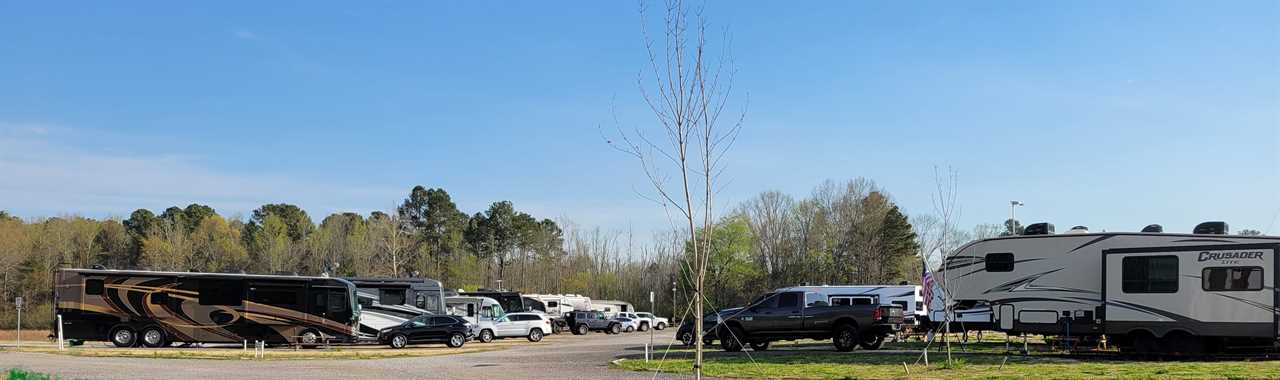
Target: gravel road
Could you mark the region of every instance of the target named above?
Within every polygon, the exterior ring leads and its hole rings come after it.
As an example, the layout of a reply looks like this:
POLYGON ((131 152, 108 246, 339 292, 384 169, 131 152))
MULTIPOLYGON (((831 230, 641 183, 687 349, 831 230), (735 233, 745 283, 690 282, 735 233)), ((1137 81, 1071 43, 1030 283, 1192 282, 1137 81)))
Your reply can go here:
MULTIPOLYGON (((568 336, 552 341, 514 345, 509 348, 496 351, 429 357, 355 360, 347 359, 284 360, 264 361, 79 357, 51 354, 0 352, 0 369, 14 367, 53 374, 62 379, 280 379, 515 379, 654 379, 653 374, 608 369, 609 362, 621 356, 643 354, 643 345, 649 341, 648 333, 632 333, 618 336, 594 333, 586 336, 568 336)), ((658 343, 669 340, 674 329, 668 329, 656 335, 658 343)), ((690 377, 664 374, 657 379, 682 379, 690 377)))

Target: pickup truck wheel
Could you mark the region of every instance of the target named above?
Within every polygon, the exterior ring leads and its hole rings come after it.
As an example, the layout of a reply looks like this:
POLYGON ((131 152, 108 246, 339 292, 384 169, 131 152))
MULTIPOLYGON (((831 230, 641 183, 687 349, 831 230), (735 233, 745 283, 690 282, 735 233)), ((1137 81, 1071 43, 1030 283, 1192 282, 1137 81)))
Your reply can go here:
POLYGON ((770 344, 770 342, 761 342, 757 343, 750 343, 750 347, 755 351, 765 351, 769 348, 770 344))
POLYGON ((666 324, 661 322, 657 323, 657 324, 655 328, 660 331, 665 329, 666 328, 666 324))
POLYGON ((680 335, 679 340, 686 346, 694 346, 694 334, 691 332, 685 332, 680 335))
POLYGON ((726 333, 721 337, 720 341, 722 350, 729 352, 740 352, 743 348, 742 340, 744 336, 744 333, 741 328, 731 327, 726 329, 726 333))
POLYGON ((859 346, 867 350, 876 350, 880 349, 883 345, 885 341, 885 336, 878 334, 869 334, 864 335, 859 343, 859 346))
POLYGON ((835 328, 833 336, 833 343, 836 349, 841 352, 851 352, 858 344, 858 332, 855 326, 848 324, 841 324, 835 328))

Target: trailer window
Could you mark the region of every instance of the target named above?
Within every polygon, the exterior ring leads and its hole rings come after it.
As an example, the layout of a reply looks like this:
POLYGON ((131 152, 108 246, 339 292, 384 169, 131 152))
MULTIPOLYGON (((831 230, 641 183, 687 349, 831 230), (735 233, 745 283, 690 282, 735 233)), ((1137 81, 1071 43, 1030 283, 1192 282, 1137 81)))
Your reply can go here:
POLYGON ((1014 268, 1014 257, 1012 253, 990 253, 985 256, 985 270, 989 272, 1011 272, 1014 268))
POLYGON ((199 299, 199 305, 234 306, 241 306, 244 296, 244 282, 235 280, 198 279, 199 299))
POLYGON ((866 305, 872 305, 874 300, 872 297, 860 296, 834 296, 829 298, 831 305, 836 306, 866 305))
POLYGON ((1261 267, 1214 267, 1212 268, 1205 268, 1202 273, 1202 286, 1204 291, 1255 291, 1263 289, 1263 271, 1261 267))
POLYGON ((85 281, 85 294, 92 295, 99 295, 103 294, 104 288, 104 281, 100 279, 91 279, 85 281))
POLYGON ((1176 293, 1178 289, 1178 258, 1174 256, 1149 256, 1147 257, 1127 257, 1122 260, 1122 290, 1126 293, 1176 293))

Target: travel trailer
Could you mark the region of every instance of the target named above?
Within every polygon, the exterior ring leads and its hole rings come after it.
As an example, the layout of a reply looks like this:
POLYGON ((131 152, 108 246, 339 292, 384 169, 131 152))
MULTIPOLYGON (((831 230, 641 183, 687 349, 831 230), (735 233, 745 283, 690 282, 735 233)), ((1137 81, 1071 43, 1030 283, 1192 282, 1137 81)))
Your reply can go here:
POLYGON ((636 311, 635 307, 628 302, 615 300, 593 300, 590 306, 590 310, 601 311, 608 317, 611 318, 618 312, 632 312, 636 311))
POLYGON ((425 314, 444 314, 444 301, 442 285, 439 281, 421 278, 345 278, 357 286, 358 300, 362 308, 361 321, 361 334, 367 338, 376 338, 377 333, 384 328, 398 326, 415 317, 425 314))
POLYGON ((1280 334, 1280 293, 1275 292, 1275 278, 1280 272, 1280 261, 1276 258, 1280 237, 1227 235, 1226 222, 1208 222, 1197 226, 1192 234, 1163 233, 1158 225, 1149 226, 1142 232, 1086 233, 1082 226, 1067 234, 1054 234, 1052 224, 1040 223, 1028 226, 1024 235, 992 238, 972 242, 947 255, 940 270, 932 272, 947 294, 954 315, 951 320, 967 321, 968 329, 990 329, 1016 334, 1027 333, 1072 336, 1088 339, 1105 335, 1113 345, 1138 352, 1169 352, 1192 353, 1238 347, 1274 347, 1280 334))
POLYGON ((463 296, 445 297, 446 312, 450 315, 461 317, 472 325, 475 330, 472 334, 482 342, 487 343, 494 339, 494 323, 505 315, 506 311, 498 301, 487 297, 463 296))
POLYGON ((89 340, 108 340, 117 346, 165 347, 175 342, 192 343, 238 343, 260 340, 270 344, 297 343, 312 345, 327 342, 352 342, 359 328, 360 308, 356 300, 356 285, 343 279, 319 277, 94 269, 61 269, 56 272, 54 289, 55 313, 62 316, 63 336, 68 339, 89 340))
POLYGON ((905 323, 909 326, 914 326, 927 319, 928 315, 920 286, 916 285, 824 285, 820 286, 801 286, 790 288, 799 291, 814 292, 828 296, 832 305, 877 304, 888 306, 899 306, 904 312, 905 323))
POLYGON ((556 328, 555 330, 559 331, 568 327, 566 319, 567 314, 571 313, 576 310, 581 311, 587 311, 591 310, 591 298, 575 294, 525 294, 526 304, 533 303, 543 308, 539 310, 544 311, 552 320, 556 328))

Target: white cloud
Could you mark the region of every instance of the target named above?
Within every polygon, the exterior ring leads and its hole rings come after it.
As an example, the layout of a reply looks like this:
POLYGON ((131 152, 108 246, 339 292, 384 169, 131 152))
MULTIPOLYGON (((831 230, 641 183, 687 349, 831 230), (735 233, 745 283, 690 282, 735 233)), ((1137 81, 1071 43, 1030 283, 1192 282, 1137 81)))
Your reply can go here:
POLYGON ((284 202, 296 204, 308 211, 318 221, 330 212, 341 211, 366 212, 389 207, 392 201, 402 196, 402 189, 313 181, 296 178, 284 173, 227 173, 212 169, 194 157, 169 154, 138 154, 94 151, 59 143, 58 137, 66 137, 76 132, 70 129, 57 129, 51 135, 48 129, 19 128, 22 124, 0 123, 0 208, 28 217, 51 216, 72 213, 95 217, 126 215, 136 208, 162 209, 169 206, 184 206, 191 203, 209 204, 225 216, 248 213, 262 204, 284 202))

